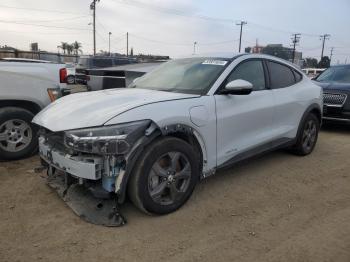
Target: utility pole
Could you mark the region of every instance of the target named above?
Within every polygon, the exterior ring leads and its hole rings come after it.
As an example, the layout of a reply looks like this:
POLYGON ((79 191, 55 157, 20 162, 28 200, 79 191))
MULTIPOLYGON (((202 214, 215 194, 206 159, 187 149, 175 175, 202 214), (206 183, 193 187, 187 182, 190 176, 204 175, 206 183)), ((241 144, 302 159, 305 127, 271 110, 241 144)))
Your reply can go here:
POLYGON ((292 62, 295 63, 295 53, 297 44, 299 43, 301 34, 299 33, 295 33, 297 34, 293 34, 292 37, 292 43, 293 49, 292 58, 292 62))
POLYGON ((90 8, 93 12, 93 43, 94 53, 94 57, 96 54, 96 3, 101 1, 99 0, 92 0, 94 1, 90 4, 90 8))
POLYGON ((109 56, 111 56, 111 37, 112 33, 110 31, 109 33, 109 56))
POLYGON ((197 54, 196 53, 196 48, 197 42, 195 40, 194 44, 193 55, 197 54))
POLYGON ((241 46, 242 36, 243 26, 247 24, 247 22, 245 21, 241 21, 238 23, 235 24, 239 26, 240 26, 240 33, 239 48, 239 52, 241 52, 241 46))
POLYGON ((325 41, 330 39, 330 35, 329 34, 325 34, 320 36, 320 40, 324 41, 323 42, 322 46, 321 59, 322 60, 324 52, 325 41))
POLYGON ((331 48, 330 59, 330 63, 331 63, 333 55, 334 47, 331 48))
POLYGON ((129 54, 129 34, 127 31, 127 52, 126 53, 128 58, 129 54))

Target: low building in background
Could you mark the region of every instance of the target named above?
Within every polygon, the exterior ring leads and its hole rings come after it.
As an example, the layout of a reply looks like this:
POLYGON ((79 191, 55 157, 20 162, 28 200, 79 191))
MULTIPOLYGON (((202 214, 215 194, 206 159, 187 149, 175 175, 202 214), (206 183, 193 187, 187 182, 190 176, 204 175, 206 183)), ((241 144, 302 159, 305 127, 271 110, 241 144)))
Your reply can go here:
POLYGON ((246 48, 246 52, 251 53, 258 53, 272 55, 286 60, 294 63, 301 67, 302 67, 303 63, 302 52, 296 51, 295 52, 295 58, 293 62, 293 50, 293 49, 289 47, 285 47, 281 44, 269 44, 265 46, 258 45, 258 41, 255 46, 246 48))

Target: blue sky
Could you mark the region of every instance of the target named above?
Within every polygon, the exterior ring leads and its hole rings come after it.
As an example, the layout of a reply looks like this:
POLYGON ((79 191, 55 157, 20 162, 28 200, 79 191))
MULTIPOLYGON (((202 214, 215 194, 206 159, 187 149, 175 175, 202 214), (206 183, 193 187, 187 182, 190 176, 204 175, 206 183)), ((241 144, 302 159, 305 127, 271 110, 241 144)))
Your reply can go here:
MULTIPOLYGON (((326 42, 325 55, 329 55, 331 47, 334 47, 333 63, 339 62, 343 63, 347 58, 350 63, 350 0, 296 0, 292 1, 274 0, 255 1, 251 0, 201 0, 101 0, 97 7, 98 50, 108 50, 108 32, 112 31, 112 51, 125 53, 126 45, 126 32, 130 32, 130 44, 137 53, 167 54, 173 57, 186 55, 192 53, 194 40, 198 42, 198 53, 238 51, 239 26, 234 25, 236 21, 243 20, 249 23, 244 27, 242 47, 253 46, 258 38, 260 46, 270 43, 281 43, 289 47, 292 33, 302 33, 300 43, 297 49, 303 51, 304 57, 310 56, 319 58, 321 54, 321 43, 319 35, 327 33, 331 35, 330 40, 326 42)), ((91 53, 92 49, 91 18, 89 7, 91 0, 38 0, 34 1, 24 0, 0 0, 1 45, 7 44, 22 49, 28 49, 30 42, 39 42, 40 49, 51 51, 57 51, 57 46, 61 41, 72 42, 76 40, 82 43, 84 52, 91 53), (46 10, 29 10, 34 8, 46 10)))

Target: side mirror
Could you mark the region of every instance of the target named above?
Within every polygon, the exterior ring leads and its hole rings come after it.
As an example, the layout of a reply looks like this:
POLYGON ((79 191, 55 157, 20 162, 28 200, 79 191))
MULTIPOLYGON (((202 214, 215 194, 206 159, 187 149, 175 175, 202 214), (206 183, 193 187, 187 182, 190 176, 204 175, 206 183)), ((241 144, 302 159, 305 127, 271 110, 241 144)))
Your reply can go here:
POLYGON ((222 91, 221 89, 221 94, 244 95, 247 95, 251 93, 253 90, 253 86, 250 82, 240 79, 237 80, 235 80, 228 83, 222 91))

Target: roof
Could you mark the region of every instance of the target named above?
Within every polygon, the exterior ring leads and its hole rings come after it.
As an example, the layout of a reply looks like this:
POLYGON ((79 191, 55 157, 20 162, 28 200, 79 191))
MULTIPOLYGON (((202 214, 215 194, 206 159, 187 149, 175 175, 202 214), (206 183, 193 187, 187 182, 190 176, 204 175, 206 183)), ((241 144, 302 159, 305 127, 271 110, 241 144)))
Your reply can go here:
POLYGON ((226 52, 217 52, 215 53, 204 53, 194 54, 185 56, 177 57, 180 58, 187 58, 200 57, 217 58, 232 59, 244 54, 244 53, 226 52))

